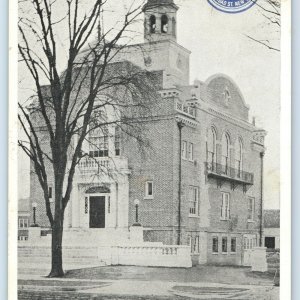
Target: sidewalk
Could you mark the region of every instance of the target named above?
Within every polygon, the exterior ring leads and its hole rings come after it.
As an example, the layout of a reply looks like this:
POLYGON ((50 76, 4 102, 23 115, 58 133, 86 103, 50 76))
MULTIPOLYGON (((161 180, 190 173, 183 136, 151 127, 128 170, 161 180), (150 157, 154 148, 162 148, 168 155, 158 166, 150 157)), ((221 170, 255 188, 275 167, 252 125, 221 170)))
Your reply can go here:
POLYGON ((48 279, 43 276, 28 273, 20 272, 18 282, 19 300, 28 299, 32 300, 45 299, 82 299, 86 300, 91 299, 139 299, 141 300, 152 299, 248 299, 275 300, 279 299, 279 288, 273 286, 272 280, 264 274, 253 274, 246 268, 207 266, 200 266, 189 269, 163 268, 119 267, 104 267, 75 270, 69 271, 64 278, 58 278, 48 279))

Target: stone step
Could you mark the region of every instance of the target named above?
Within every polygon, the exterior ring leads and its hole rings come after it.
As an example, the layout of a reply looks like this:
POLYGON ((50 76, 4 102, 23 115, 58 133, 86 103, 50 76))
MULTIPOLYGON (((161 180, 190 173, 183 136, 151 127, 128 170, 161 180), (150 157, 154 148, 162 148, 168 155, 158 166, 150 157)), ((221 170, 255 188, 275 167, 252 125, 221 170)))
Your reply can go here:
POLYGON ((280 263, 268 263, 268 267, 279 267, 280 265, 280 263))
MULTIPOLYGON (((91 254, 77 253, 73 253, 63 252, 63 254, 65 257, 76 258, 78 257, 83 258, 91 258, 98 257, 98 254, 96 253, 91 254)), ((18 253, 18 258, 27 257, 50 257, 51 255, 51 253, 49 252, 45 253, 18 253)))
MULTIPOLYGON (((97 258, 87 258, 89 259, 83 258, 77 258, 63 257, 63 262, 74 263, 80 263, 90 265, 94 265, 99 263, 103 260, 101 260, 97 258)), ((34 263, 37 265, 40 263, 47 263, 51 262, 51 257, 23 257, 18 259, 18 263, 34 263)))

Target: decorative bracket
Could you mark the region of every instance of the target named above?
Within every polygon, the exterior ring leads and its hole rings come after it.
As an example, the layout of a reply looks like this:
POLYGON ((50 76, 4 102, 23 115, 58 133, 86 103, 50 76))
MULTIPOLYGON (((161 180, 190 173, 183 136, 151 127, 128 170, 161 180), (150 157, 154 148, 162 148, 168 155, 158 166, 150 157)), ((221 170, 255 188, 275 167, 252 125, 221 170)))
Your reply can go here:
POLYGON ((217 187, 220 188, 222 187, 223 183, 223 181, 221 179, 217 179, 217 187))
POLYGON ((249 185, 245 184, 243 184, 243 193, 245 194, 248 190, 249 189, 249 185))
POLYGON ((231 190, 233 190, 234 191, 237 186, 238 185, 234 182, 231 182, 231 190))

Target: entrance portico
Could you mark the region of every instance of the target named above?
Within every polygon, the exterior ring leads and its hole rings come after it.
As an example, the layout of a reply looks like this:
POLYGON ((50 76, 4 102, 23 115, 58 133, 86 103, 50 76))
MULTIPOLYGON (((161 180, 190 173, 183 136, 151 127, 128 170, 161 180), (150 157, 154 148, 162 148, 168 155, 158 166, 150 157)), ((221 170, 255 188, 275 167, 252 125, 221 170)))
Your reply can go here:
POLYGON ((128 230, 129 192, 129 183, 128 176, 130 172, 127 168, 123 168, 127 165, 123 160, 119 159, 124 164, 116 164, 115 167, 122 166, 118 171, 112 170, 110 176, 105 174, 95 177, 92 173, 93 169, 91 167, 83 169, 79 169, 74 178, 74 183, 70 201, 67 207, 65 227, 70 229, 73 228, 89 230, 94 231, 95 229, 104 230, 121 229, 128 230))

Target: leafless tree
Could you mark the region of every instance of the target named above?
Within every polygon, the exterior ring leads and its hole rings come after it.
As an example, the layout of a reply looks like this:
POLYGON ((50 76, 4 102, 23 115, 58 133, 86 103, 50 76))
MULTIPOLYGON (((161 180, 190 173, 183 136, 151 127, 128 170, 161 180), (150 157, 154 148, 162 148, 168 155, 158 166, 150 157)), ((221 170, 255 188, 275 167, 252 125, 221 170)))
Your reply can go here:
MULTIPOLYGON (((251 0, 255 2, 255 6, 257 7, 264 19, 264 24, 263 28, 266 28, 266 26, 270 27, 270 30, 279 35, 280 31, 281 23, 281 0, 251 0)), ((277 51, 279 52, 280 51, 279 46, 275 45, 270 39, 270 37, 267 37, 259 38, 254 35, 246 35, 248 38, 266 47, 271 50, 277 51)))
POLYGON ((96 0, 85 3, 80 0, 19 0, 19 47, 20 63, 24 64, 32 77, 36 92, 30 105, 19 103, 19 120, 28 140, 19 140, 18 144, 30 158, 33 168, 43 192, 47 214, 52 230, 52 265, 49 277, 63 276, 62 247, 63 226, 65 209, 70 199, 76 167, 81 160, 88 156, 82 149, 89 133, 93 130, 102 130, 112 123, 121 128, 123 132, 141 142, 145 141, 140 130, 143 119, 149 112, 150 103, 156 100, 156 89, 154 76, 127 62, 119 63, 113 60, 128 44, 132 31, 131 26, 138 21, 142 6, 133 4, 128 8, 116 25, 104 31, 104 22, 108 0, 96 0), (54 176, 54 213, 51 209, 48 192, 50 172, 54 176), (109 120, 96 113, 105 111, 110 108, 122 117, 109 120), (60 71, 59 52, 67 49, 65 69, 60 71), (67 31, 66 40, 60 34, 67 31), (92 41, 96 31, 98 36, 92 41), (64 46, 60 47, 62 39, 64 46))

